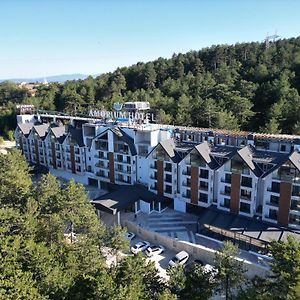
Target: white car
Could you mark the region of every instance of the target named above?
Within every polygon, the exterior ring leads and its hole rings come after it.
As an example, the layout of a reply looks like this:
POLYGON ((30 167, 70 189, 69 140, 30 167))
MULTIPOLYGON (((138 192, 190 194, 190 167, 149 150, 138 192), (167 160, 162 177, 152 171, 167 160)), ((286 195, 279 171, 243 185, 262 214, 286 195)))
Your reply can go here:
POLYGON ((218 270, 213 266, 209 264, 205 264, 205 266, 203 268, 204 273, 206 274, 210 274, 209 280, 210 282, 214 282, 215 281, 215 277, 218 273, 218 270))
POLYGON ((132 232, 126 232, 125 234, 125 238, 129 240, 130 242, 135 236, 136 235, 132 232))
POLYGON ((133 254, 137 254, 139 252, 146 250, 150 245, 150 243, 146 241, 141 241, 143 242, 138 242, 138 243, 131 247, 131 251, 133 254))
POLYGON ((178 253, 169 261, 169 266, 173 267, 174 266, 175 266, 177 262, 178 264, 183 265, 187 262, 189 258, 189 254, 185 251, 182 251, 178 253))
POLYGON ((165 248, 163 246, 159 245, 153 245, 149 246, 146 250, 146 252, 145 252, 148 257, 155 256, 153 255, 158 255, 164 252, 165 248))

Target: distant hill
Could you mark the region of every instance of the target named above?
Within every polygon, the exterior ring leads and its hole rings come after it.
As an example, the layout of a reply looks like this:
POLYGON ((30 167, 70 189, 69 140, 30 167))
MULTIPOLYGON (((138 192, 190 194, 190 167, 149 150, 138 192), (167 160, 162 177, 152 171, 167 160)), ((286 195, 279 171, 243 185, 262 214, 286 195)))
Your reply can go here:
MULTIPOLYGON (((77 73, 79 74, 70 74, 56 75, 47 77, 29 78, 22 78, 10 79, 6 79, 0 80, 0 82, 2 82, 8 80, 16 83, 27 82, 42 82, 46 79, 49 82, 58 82, 62 83, 68 80, 73 80, 84 79, 88 77, 89 75, 83 74, 77 73)), ((92 75, 90 75, 93 76, 94 77, 99 75, 92 75)))

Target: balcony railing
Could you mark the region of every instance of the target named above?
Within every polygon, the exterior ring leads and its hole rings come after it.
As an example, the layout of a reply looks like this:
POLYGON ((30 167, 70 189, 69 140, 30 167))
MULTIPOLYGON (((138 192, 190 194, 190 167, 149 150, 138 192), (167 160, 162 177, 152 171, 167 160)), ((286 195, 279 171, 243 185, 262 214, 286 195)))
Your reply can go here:
POLYGON ((192 175, 191 174, 191 171, 189 170, 190 171, 185 170, 181 172, 183 173, 181 174, 188 176, 192 175))
POLYGON ((269 187, 268 189, 267 187, 267 191, 270 192, 279 194, 281 192, 277 189, 273 189, 269 187))

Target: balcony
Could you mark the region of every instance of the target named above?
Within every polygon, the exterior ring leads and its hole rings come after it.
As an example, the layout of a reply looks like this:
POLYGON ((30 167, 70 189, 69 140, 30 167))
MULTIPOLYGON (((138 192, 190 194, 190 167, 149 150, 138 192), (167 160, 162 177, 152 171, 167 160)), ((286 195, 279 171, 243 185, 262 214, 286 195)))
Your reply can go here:
POLYGON ((186 199, 190 199, 190 197, 191 199, 190 194, 184 193, 183 192, 182 197, 186 199))
POLYGON ((269 187, 267 189, 268 192, 279 194, 280 193, 279 189, 276 189, 269 187))
POLYGON ((249 201, 253 200, 251 198, 251 194, 250 196, 248 195, 242 195, 241 194, 240 199, 248 201, 249 201))
POLYGON ((96 172, 96 176, 104 178, 109 178, 109 176, 105 174, 106 173, 99 171, 101 172, 96 172))
POLYGON ((185 181, 181 184, 186 187, 190 187, 190 183, 191 182, 185 181))
POLYGON ((118 173, 131 174, 131 170, 123 169, 119 169, 117 168, 113 170, 116 170, 114 171, 118 173))
POLYGON ((150 188, 150 190, 157 191, 157 187, 153 185, 151 185, 150 188))
POLYGON ((119 179, 117 177, 116 181, 119 182, 129 184, 131 184, 131 180, 119 179))
POLYGON ((186 170, 182 171, 182 174, 186 176, 191 176, 191 170, 186 170))
POLYGON ((231 192, 229 191, 224 191, 226 190, 222 191, 221 190, 220 194, 226 196, 231 196, 231 192))

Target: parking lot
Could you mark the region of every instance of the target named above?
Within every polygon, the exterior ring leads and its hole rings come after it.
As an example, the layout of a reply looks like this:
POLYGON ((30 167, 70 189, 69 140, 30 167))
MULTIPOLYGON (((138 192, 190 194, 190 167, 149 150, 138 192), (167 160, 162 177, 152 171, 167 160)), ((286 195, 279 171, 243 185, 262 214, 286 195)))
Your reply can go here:
MULTIPOLYGON (((158 255, 155 255, 149 258, 148 258, 144 252, 143 253, 144 256, 148 259, 154 262, 156 267, 159 272, 160 276, 163 278, 168 279, 168 276, 166 275, 166 271, 169 262, 176 254, 177 253, 165 247, 164 246, 165 250, 162 254, 158 255)), ((130 243, 130 247, 134 245, 139 242, 143 241, 144 239, 136 235, 131 241, 130 243)), ((190 258, 188 262, 191 261, 191 258, 190 258)))

